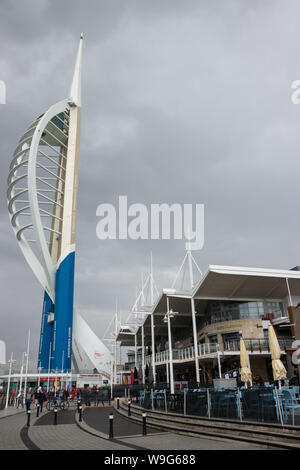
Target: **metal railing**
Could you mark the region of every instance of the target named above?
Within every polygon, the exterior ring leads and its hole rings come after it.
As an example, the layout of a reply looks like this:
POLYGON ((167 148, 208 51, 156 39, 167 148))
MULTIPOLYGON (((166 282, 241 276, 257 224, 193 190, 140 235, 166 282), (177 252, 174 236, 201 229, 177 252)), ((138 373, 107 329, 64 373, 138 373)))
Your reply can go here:
MULTIPOLYGON (((184 391, 172 394, 167 390, 157 388, 149 390, 140 390, 138 402, 141 407, 150 410, 157 410, 169 413, 173 412, 202 417, 210 418, 216 418, 224 420, 231 419, 229 420, 275 423, 300 425, 300 413, 292 414, 292 408, 282 392, 274 387, 261 387, 249 389, 238 389, 234 388, 222 389, 201 388, 192 390, 187 388, 184 391)), ((293 388, 290 388, 290 393, 293 393, 293 388)))
MULTIPOLYGON (((269 342, 267 339, 257 339, 246 339, 244 340, 246 348, 250 353, 270 353, 269 342)), ((194 347, 192 346, 180 349, 173 349, 173 361, 175 362, 193 360, 194 358, 194 347)), ((211 355, 212 354, 216 354, 218 350, 218 345, 215 343, 202 343, 198 345, 198 356, 199 358, 211 355)), ((234 351, 239 352, 240 348, 240 341, 236 340, 232 340, 228 341, 224 341, 224 343, 220 345, 220 353, 234 351)), ((169 349, 155 354, 155 364, 162 364, 169 361, 169 349)), ((292 346, 292 339, 279 339, 279 343, 282 350, 292 346)), ((145 364, 151 365, 152 361, 152 355, 145 356, 145 364)))

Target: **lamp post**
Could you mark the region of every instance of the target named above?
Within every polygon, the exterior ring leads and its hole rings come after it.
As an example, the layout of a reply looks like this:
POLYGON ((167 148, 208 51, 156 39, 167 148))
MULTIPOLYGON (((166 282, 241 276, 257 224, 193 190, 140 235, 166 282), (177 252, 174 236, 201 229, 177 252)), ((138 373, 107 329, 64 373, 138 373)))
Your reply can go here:
POLYGON ((29 355, 30 343, 30 328, 28 331, 27 352, 26 353, 26 364, 25 373, 24 390, 24 396, 23 401, 25 404, 25 398, 27 386, 28 374, 29 355))
POLYGON ((13 360, 13 353, 12 351, 10 360, 7 362, 10 364, 9 371, 8 385, 7 386, 6 403, 5 408, 7 408, 8 407, 9 393, 11 377, 12 364, 16 362, 16 360, 13 360))

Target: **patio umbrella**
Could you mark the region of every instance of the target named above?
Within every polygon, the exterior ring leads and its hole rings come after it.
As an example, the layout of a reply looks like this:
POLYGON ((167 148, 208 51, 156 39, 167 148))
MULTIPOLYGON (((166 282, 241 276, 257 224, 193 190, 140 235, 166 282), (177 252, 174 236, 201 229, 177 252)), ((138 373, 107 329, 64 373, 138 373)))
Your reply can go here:
POLYGON ((134 381, 133 373, 131 370, 130 377, 130 384, 133 385, 134 381))
POLYGON ((272 360, 273 376, 274 380, 275 380, 279 381, 279 387, 280 385, 280 380, 282 380, 286 378, 287 374, 287 372, 283 364, 280 359, 281 354, 280 347, 276 334, 274 330, 273 326, 269 326, 268 330, 269 344, 272 360))
POLYGON ((243 339, 240 339, 240 355, 241 375, 241 381, 244 382, 247 387, 247 382, 251 382, 252 375, 249 366, 249 357, 246 349, 245 344, 243 339))
POLYGON ((127 386, 128 382, 128 377, 126 374, 125 379, 125 383, 127 386))

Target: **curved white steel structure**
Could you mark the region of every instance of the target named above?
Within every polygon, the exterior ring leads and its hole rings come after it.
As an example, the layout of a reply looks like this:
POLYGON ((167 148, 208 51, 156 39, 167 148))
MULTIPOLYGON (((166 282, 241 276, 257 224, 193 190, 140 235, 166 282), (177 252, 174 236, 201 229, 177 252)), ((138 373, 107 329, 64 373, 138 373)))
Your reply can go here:
POLYGON ((68 143, 70 107, 66 99, 48 108, 47 112, 35 120, 21 138, 13 155, 8 178, 8 187, 7 194, 10 219, 20 247, 28 263, 54 304, 55 301, 55 281, 60 241, 64 202, 64 188, 68 143))
POLYGON ((9 168, 7 196, 10 219, 19 245, 29 265, 45 291, 43 309, 39 355, 39 367, 45 371, 51 368, 67 371, 71 369, 73 310, 75 247, 80 129, 82 38, 81 35, 69 97, 53 105, 30 125, 19 141, 9 168))

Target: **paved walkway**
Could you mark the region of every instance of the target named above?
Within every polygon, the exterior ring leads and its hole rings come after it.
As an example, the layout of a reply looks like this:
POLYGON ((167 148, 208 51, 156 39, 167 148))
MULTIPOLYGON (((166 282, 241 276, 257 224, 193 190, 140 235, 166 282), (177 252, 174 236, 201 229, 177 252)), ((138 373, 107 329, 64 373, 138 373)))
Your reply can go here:
POLYGON ((12 414, 0 420, 0 450, 27 450, 26 446, 22 441, 20 433, 22 428, 26 423, 26 416, 25 412, 21 413, 12 414))
MULTIPOLYGON (((201 450, 205 449, 218 450, 234 450, 257 449, 261 448, 251 444, 230 442, 183 436, 166 432, 156 432, 145 436, 117 437, 111 441, 91 434, 81 429, 74 421, 74 410, 58 411, 58 424, 54 425, 53 412, 44 412, 40 418, 36 418, 35 408, 31 415, 31 425, 28 429, 26 425, 27 420, 25 411, 15 410, 9 415, 0 420, 0 450, 24 450, 28 449, 55 450, 106 450, 110 451, 119 450, 201 450)), ((95 417, 101 417, 101 412, 96 408, 85 409, 84 416, 95 413, 95 417)), ((125 420, 130 429, 131 422, 125 420)))
POLYGON ((75 424, 63 424, 58 426, 44 425, 34 426, 30 427, 28 434, 29 439, 40 449, 45 450, 128 450, 128 446, 102 439, 98 437, 89 434, 83 431, 75 424))
POLYGON ((4 409, 0 410, 0 419, 9 416, 15 415, 25 411, 25 406, 24 409, 21 407, 18 408, 18 409, 12 406, 10 406, 6 409, 4 409))
MULTIPOLYGON (((122 416, 112 407, 93 407, 84 409, 83 418, 85 423, 92 428, 105 434, 109 435, 109 417, 110 413, 113 413, 114 418, 113 420, 114 436, 118 438, 127 436, 131 436, 142 435, 142 422, 139 424, 133 422, 127 419, 122 416)), ((148 434, 159 433, 161 434, 163 432, 152 428, 151 429, 148 425, 147 430, 148 434)))

